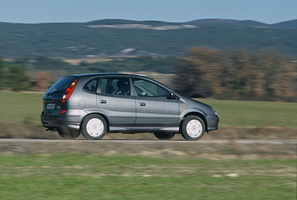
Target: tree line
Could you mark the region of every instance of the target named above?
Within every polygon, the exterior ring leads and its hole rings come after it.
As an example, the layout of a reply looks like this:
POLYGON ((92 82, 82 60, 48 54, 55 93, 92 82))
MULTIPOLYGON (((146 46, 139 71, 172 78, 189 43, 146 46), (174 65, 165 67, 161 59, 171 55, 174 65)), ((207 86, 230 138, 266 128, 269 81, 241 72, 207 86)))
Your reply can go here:
POLYGON ((30 79, 28 75, 27 77, 26 71, 23 67, 15 65, 11 66, 12 67, 7 67, 3 61, 1 57, 0 58, 0 90, 6 89, 10 89, 15 91, 19 91, 26 90, 30 89, 30 79))
POLYGON ((136 72, 143 71, 152 71, 160 73, 172 73, 176 57, 172 56, 164 56, 154 57, 150 56, 132 57, 111 58, 104 62, 88 62, 82 61, 77 64, 71 64, 60 59, 41 56, 36 58, 18 58, 6 63, 0 56, 0 90, 6 89, 15 91, 28 90, 42 90, 46 89, 61 77, 67 75, 85 73, 115 72, 124 71, 136 72))
POLYGON ((297 61, 291 56, 281 55, 274 51, 266 50, 264 51, 250 52, 244 49, 240 49, 224 52, 218 50, 200 47, 194 47, 189 50, 186 55, 178 60, 175 66, 175 75, 173 83, 176 90, 188 96, 197 97, 209 97, 221 99, 240 99, 263 100, 274 100, 297 101, 297 61))
POLYGON ((192 97, 227 99, 256 100, 280 100, 297 102, 297 61, 293 56, 283 55, 275 51, 268 50, 252 52, 244 49, 240 49, 229 51, 221 51, 214 49, 199 47, 193 47, 183 57, 154 57, 116 58, 106 62, 90 63, 82 62, 77 65, 72 65, 62 60, 44 57, 15 59, 13 62, 5 62, 0 58, 0 90, 7 89, 16 91, 29 90, 45 90, 62 76, 71 74, 101 72, 110 71, 129 71, 133 72, 144 71, 153 71, 161 73, 169 73, 174 74, 172 81, 172 88, 185 95, 192 97))

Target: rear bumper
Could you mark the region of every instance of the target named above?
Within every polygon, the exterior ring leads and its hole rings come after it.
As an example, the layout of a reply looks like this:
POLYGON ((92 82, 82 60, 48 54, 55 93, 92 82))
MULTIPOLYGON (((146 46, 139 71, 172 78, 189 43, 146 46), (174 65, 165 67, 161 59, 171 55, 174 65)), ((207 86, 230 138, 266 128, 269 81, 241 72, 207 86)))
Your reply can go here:
POLYGON ((80 116, 74 115, 54 115, 42 114, 40 115, 41 119, 41 122, 43 126, 44 127, 52 130, 59 129, 72 129, 79 130, 80 128, 80 116))

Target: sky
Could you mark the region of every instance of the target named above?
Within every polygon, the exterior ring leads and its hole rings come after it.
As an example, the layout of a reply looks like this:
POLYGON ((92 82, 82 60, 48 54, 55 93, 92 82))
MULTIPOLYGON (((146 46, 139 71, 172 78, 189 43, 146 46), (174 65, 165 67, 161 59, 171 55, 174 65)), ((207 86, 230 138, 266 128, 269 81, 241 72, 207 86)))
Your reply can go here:
POLYGON ((270 24, 297 19, 297 0, 0 0, 0 22, 25 23, 42 23, 65 22, 86 22, 104 19, 122 19, 142 21, 143 20, 153 20, 171 22, 186 22, 201 19, 219 18, 221 19, 252 20, 270 24))

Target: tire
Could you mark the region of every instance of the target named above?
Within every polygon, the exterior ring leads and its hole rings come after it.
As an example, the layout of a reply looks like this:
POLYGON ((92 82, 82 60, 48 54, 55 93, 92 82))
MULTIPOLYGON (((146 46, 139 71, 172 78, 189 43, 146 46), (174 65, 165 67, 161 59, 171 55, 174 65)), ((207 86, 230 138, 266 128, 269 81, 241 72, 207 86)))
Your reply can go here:
POLYGON ((81 126, 82 134, 86 139, 95 140, 101 139, 105 134, 107 129, 107 125, 105 119, 99 115, 91 114, 93 115, 86 116, 82 123, 82 128, 81 126))
POLYGON ((199 140, 203 135, 205 131, 205 126, 204 122, 200 117, 196 116, 188 116, 183 120, 181 129, 182 133, 182 136, 187 140, 193 140, 191 141, 199 140))
POLYGON ((168 140, 172 139, 175 135, 175 133, 165 132, 156 132, 154 133, 155 137, 156 137, 160 140, 168 140))
POLYGON ((79 131, 72 131, 64 129, 60 129, 59 128, 58 133, 63 139, 77 139, 75 138, 79 137, 80 133, 79 131))

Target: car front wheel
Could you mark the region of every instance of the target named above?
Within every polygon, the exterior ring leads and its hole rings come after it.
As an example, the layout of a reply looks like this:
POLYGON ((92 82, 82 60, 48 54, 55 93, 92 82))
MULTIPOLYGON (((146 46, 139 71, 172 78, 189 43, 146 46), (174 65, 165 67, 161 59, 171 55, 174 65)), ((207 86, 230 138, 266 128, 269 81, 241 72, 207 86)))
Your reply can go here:
POLYGON ((84 121, 83 119, 82 128, 81 126, 83 136, 87 139, 96 140, 100 139, 105 135, 107 127, 105 119, 99 115, 90 115, 86 117, 85 117, 84 121))
POLYGON ((203 135, 205 131, 205 125, 203 121, 200 117, 196 116, 187 116, 182 123, 182 129, 181 127, 182 135, 186 140, 199 140, 203 135))

